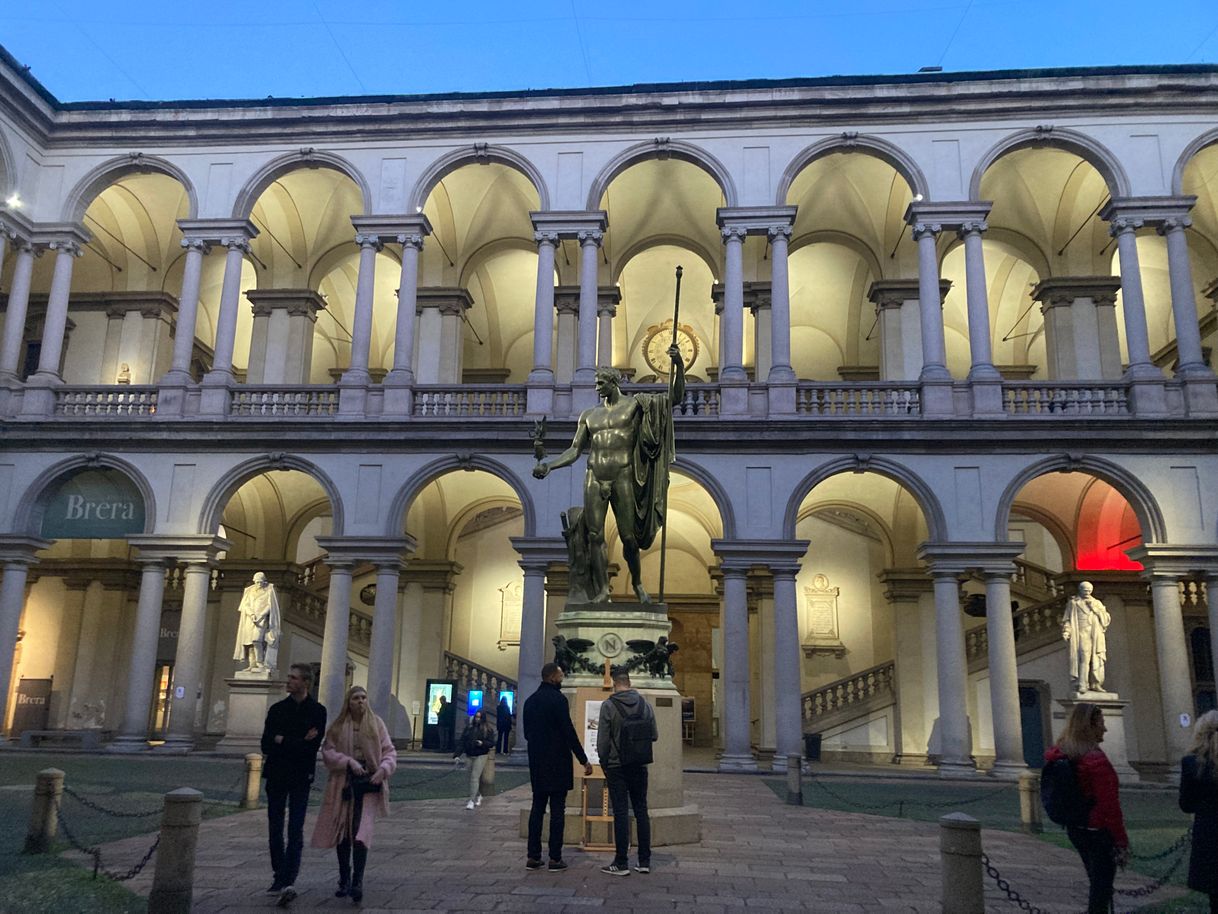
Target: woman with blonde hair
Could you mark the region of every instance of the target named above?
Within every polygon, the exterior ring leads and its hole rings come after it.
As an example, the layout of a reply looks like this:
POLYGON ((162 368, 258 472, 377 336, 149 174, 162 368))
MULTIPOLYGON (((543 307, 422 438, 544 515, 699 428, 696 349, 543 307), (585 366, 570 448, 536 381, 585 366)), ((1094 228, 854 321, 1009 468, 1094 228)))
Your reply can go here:
POLYGON ((1194 815, 1192 844, 1187 885, 1192 889, 1209 896, 1211 914, 1218 914, 1218 710, 1211 710, 1200 716, 1196 723, 1192 748, 1182 759, 1179 799, 1180 810, 1194 815))
POLYGON ((389 812, 388 780, 396 768, 397 755, 384 723, 368 706, 367 692, 363 687, 355 686, 348 691, 342 711, 327 731, 322 746, 322 760, 329 774, 322 805, 311 841, 313 847, 337 847, 339 882, 336 897, 349 897, 358 905, 363 897, 362 879, 373 834, 374 819, 389 812))
POLYGON ((1088 914, 1107 914, 1111 907, 1116 869, 1128 863, 1128 841, 1119 800, 1118 776, 1111 763, 1099 746, 1106 730, 1101 706, 1080 701, 1073 707, 1057 743, 1044 754, 1047 763, 1067 758, 1074 769, 1077 783, 1090 808, 1086 826, 1068 826, 1067 835, 1080 855, 1089 879, 1089 897, 1088 914))

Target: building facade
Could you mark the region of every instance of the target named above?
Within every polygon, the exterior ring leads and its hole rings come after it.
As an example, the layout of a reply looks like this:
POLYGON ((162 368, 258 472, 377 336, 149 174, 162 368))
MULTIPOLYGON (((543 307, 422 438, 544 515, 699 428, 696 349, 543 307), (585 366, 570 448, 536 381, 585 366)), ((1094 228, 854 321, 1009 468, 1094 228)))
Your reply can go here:
MULTIPOLYGON (((7 690, 6 728, 98 732, 116 748, 211 746, 228 728, 239 598, 257 570, 277 584, 285 618, 278 663, 318 663, 322 702, 336 707, 349 680, 364 683, 399 738, 418 736, 427 678, 531 691, 566 593, 561 512, 582 501, 579 466, 535 481, 532 429, 545 416, 550 454, 567 446, 599 365, 614 365, 643 390, 665 382, 664 348, 678 341, 690 384, 676 421, 679 455, 669 501, 664 573, 690 742, 720 747, 723 768, 781 765, 813 731, 837 757, 1013 773, 1038 755, 1070 697, 1060 615, 1084 578, 1109 610, 1106 689, 1123 718, 1127 758, 1145 776, 1169 767, 1186 745, 1185 717, 1212 706, 1218 540, 1218 388, 1209 358, 1218 330, 1218 67, 1179 67, 944 74, 457 95, 214 102, 60 103, 5 56, 0 61, 0 165, 3 319, 0 355, 0 680, 7 690), (684 267, 680 311, 673 315, 675 266, 684 267)), ((644 556, 643 575, 654 590, 661 566, 658 546, 644 556)))

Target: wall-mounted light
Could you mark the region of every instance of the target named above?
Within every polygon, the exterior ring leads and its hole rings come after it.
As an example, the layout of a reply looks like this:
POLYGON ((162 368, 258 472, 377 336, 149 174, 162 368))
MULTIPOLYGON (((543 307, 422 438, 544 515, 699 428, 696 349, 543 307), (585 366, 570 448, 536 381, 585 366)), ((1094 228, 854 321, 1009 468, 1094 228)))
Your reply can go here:
POLYGON ((420 206, 416 206, 416 213, 422 213, 423 209, 423 206, 419 205, 420 206))
POLYGON ((23 206, 23 203, 18 192, 15 191, 5 199, 5 205, 10 209, 14 210, 19 209, 23 206))
POLYGON ((923 195, 919 193, 912 196, 912 202, 921 202, 923 199, 923 195))

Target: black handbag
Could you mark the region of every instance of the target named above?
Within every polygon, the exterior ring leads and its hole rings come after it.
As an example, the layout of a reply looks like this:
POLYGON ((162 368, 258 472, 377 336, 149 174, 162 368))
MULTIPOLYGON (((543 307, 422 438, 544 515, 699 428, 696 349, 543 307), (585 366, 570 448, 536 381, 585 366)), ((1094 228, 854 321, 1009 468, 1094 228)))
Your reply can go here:
POLYGON ((362 797, 367 794, 381 792, 382 784, 378 783, 372 783, 370 775, 349 775, 347 782, 341 793, 341 800, 350 801, 357 797, 362 797))

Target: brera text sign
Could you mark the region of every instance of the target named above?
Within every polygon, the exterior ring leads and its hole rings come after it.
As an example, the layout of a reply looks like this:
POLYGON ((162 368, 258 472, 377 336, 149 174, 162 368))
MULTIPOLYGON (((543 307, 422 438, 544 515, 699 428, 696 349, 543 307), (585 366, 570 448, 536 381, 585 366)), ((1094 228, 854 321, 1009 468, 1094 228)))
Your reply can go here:
POLYGON ((55 482, 48 492, 40 532, 43 537, 57 539, 119 538, 144 532, 145 508, 139 491, 126 475, 113 469, 87 469, 55 482))

